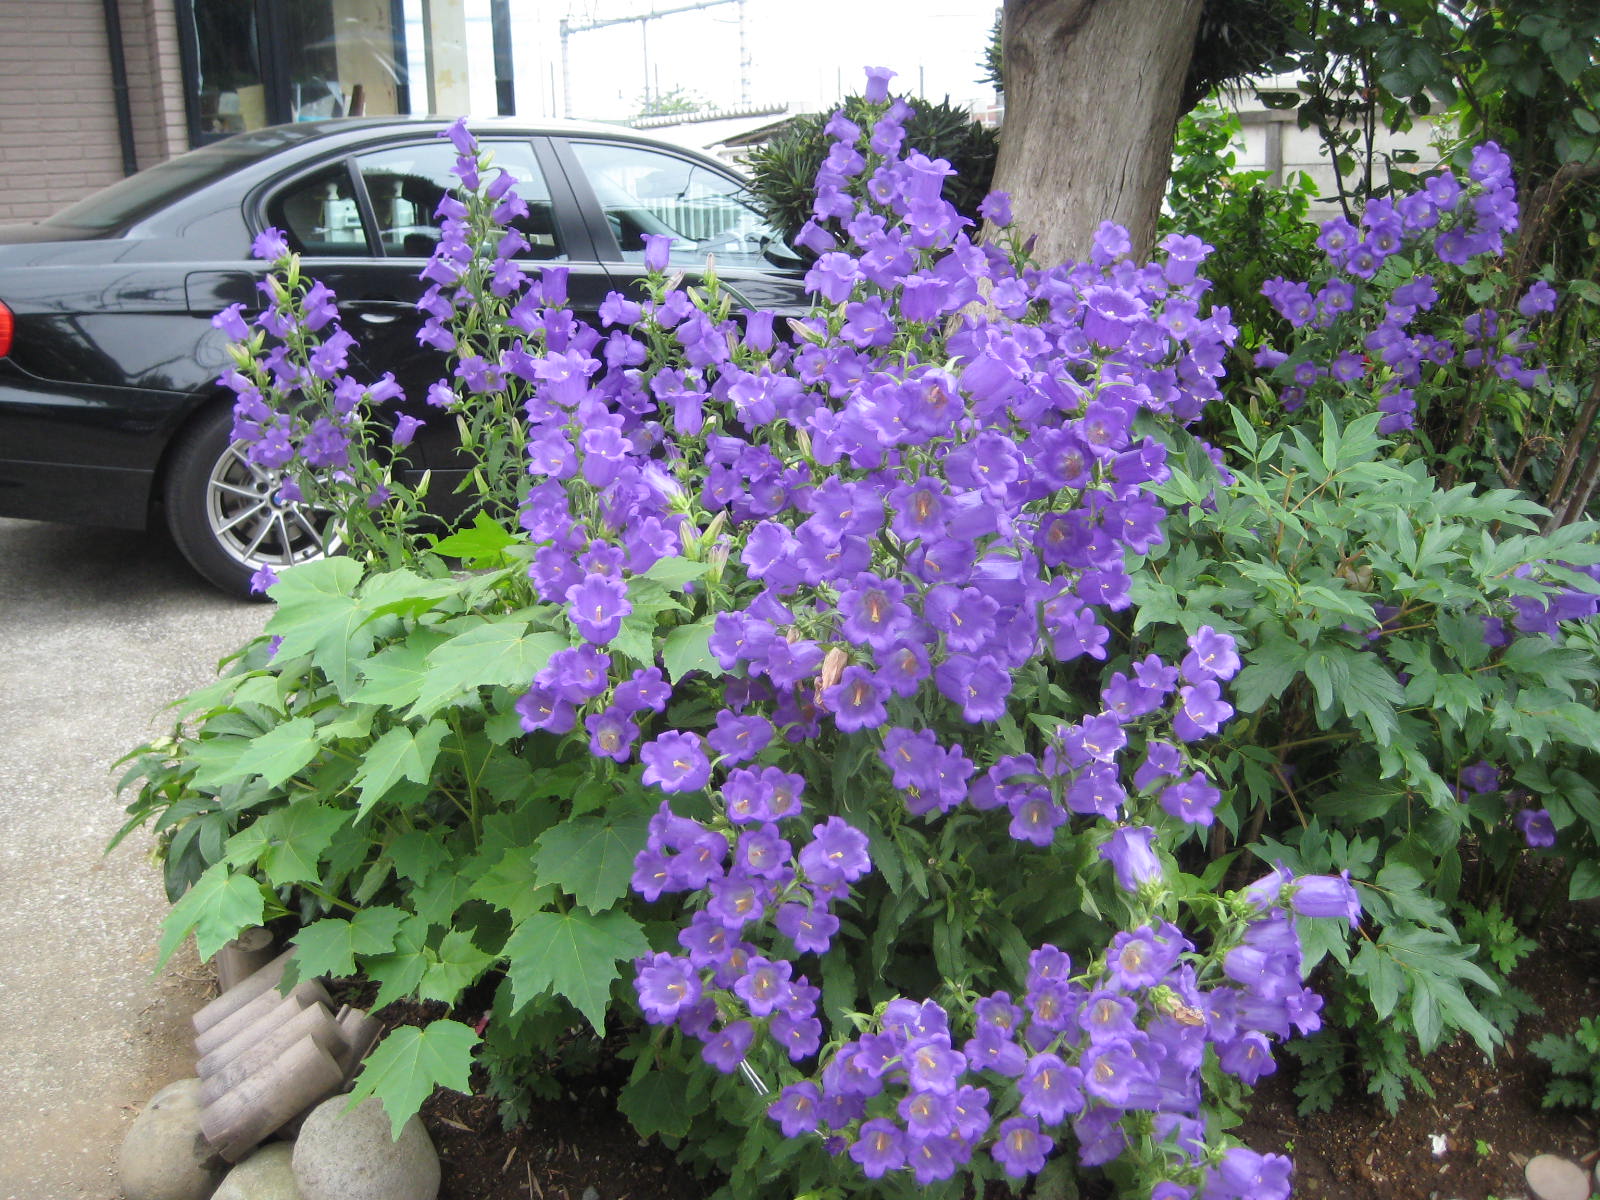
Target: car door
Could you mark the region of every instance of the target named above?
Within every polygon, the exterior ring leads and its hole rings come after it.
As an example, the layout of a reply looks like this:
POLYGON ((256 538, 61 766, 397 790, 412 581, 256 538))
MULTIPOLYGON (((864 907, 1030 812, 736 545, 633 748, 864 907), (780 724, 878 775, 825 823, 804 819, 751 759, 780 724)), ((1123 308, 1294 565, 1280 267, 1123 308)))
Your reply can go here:
POLYGON ((747 307, 798 316, 806 312, 802 260, 756 210, 743 183, 731 172, 690 154, 636 142, 575 135, 552 140, 580 206, 591 217, 590 236, 619 290, 637 296, 644 271, 644 234, 672 236, 671 264, 696 278, 710 255, 714 255, 717 278, 747 307))

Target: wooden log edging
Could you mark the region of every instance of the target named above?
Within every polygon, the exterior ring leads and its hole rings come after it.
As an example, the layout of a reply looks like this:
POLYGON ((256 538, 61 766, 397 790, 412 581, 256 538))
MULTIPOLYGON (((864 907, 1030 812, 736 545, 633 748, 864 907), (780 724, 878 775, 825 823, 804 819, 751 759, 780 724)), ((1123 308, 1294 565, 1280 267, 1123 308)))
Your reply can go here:
POLYGON ((228 1162, 237 1162, 272 1135, 293 1130, 314 1106, 347 1089, 382 1032, 380 1023, 365 1012, 344 1005, 337 1010, 322 980, 302 980, 286 993, 280 989, 293 950, 273 956, 274 945, 266 930, 249 931, 216 956, 221 994, 193 1017, 200 1086, 200 1128, 207 1142, 228 1162))

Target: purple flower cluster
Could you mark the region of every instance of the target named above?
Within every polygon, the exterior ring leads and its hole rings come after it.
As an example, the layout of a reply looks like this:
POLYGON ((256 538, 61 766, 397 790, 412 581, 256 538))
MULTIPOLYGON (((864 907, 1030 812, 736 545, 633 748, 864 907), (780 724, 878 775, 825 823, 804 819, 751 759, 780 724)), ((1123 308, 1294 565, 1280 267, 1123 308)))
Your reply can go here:
MULTIPOLYGON (((787 750, 822 735, 867 739, 877 765, 852 786, 903 805, 900 817, 931 820, 965 803, 981 813, 1002 810, 1012 839, 1048 847, 1070 823, 1101 843, 1107 878, 1153 905, 1164 875, 1153 819, 1206 826, 1221 796, 1192 750, 1233 715, 1222 688, 1241 667, 1233 637, 1208 625, 1191 630, 1176 662, 1152 654, 1113 673, 1089 713, 1039 731, 1039 752, 994 754, 992 727, 1016 716, 1015 681, 1031 665, 1107 660, 1114 616, 1132 606, 1130 566, 1162 540, 1164 511, 1149 489, 1168 477, 1165 446, 1138 426, 1191 422, 1214 397, 1233 330, 1225 309, 1202 316, 1204 244, 1169 238, 1160 262, 1131 262, 1125 230, 1103 225, 1089 261, 1039 270, 997 245, 975 243, 942 191, 950 166, 905 147, 906 105, 890 102, 865 129, 836 114, 811 220, 798 239, 817 256, 807 279, 818 306, 780 342, 769 313, 720 318, 714 275, 702 297, 664 280, 665 247, 651 245, 646 298, 609 297, 592 329, 565 310, 565 274, 502 271, 506 242, 475 228, 470 206, 449 214, 425 307, 458 350, 457 384, 440 382, 438 402, 459 406, 465 393, 520 395, 528 487, 520 522, 534 544, 529 575, 539 600, 561 606, 576 644, 552 657, 517 705, 525 729, 588 736, 590 749, 665 794, 631 881, 646 901, 679 894, 692 912, 678 948, 639 961, 635 985, 645 1017, 697 1039, 705 1063, 729 1074, 766 1045, 797 1065, 822 1051, 817 990, 796 960, 830 952, 853 889, 874 869, 866 832, 813 801, 787 750), (723 677, 710 718, 681 728, 668 709, 679 686, 627 631, 696 619, 723 677), (504 283, 492 289, 516 337, 462 347, 459 323, 471 271, 504 283), (694 590, 669 594, 651 570, 677 557, 705 568, 694 590), (669 799, 710 796, 711 818, 680 816, 669 799)), ((1071 1119, 1087 1162, 1106 1162, 1124 1149, 1123 1116, 1152 1113, 1185 1170, 1214 1197, 1279 1194, 1233 1190, 1232 1177, 1279 1177, 1268 1160, 1206 1156, 1198 1070, 1209 1053, 1243 1080, 1271 1070, 1270 1038, 1317 1027, 1316 1000, 1298 984, 1298 951, 1287 917, 1249 911, 1231 965, 1205 959, 1165 921, 1125 933, 1080 977, 1053 946, 1037 950, 1020 1004, 997 992, 960 1017, 933 1002, 894 1001, 867 1033, 827 1056, 818 1077, 783 1088, 770 1114, 793 1137, 826 1130, 870 1178, 905 1169, 924 1182, 948 1177, 981 1150, 1017 1176, 1040 1170, 1053 1142, 1047 1130, 1071 1119)))
MULTIPOLYGON (((365 386, 345 374, 355 339, 338 324, 334 294, 318 281, 302 282, 291 250, 280 230, 266 229, 253 242, 254 256, 271 262, 276 270, 258 285, 265 303, 254 320, 246 320, 243 304, 233 304, 212 318, 212 325, 230 339, 238 366, 225 372, 219 381, 235 395, 232 436, 254 466, 273 475, 278 503, 295 504, 305 499, 305 490, 327 480, 349 484, 357 465, 366 459, 351 448, 368 439, 367 413, 403 394, 391 373, 365 386)), ((365 498, 374 507, 389 498, 383 486, 373 487, 365 498)), ((413 430, 395 438, 397 447, 407 443, 413 430)))
MULTIPOLYGON (((1532 345, 1525 336, 1525 325, 1490 309, 1466 318, 1460 341, 1421 328, 1440 297, 1434 276, 1420 269, 1430 260, 1450 269, 1501 254, 1507 236, 1517 231, 1519 216, 1510 160, 1493 142, 1475 148, 1464 182, 1448 170, 1429 177, 1420 190, 1399 197, 1370 200, 1356 225, 1339 216, 1324 223, 1317 242, 1330 266, 1320 286, 1275 277, 1262 286, 1262 292, 1301 339, 1330 331, 1366 330, 1360 345, 1308 357, 1266 347, 1257 352, 1256 365, 1275 370, 1283 382, 1279 400, 1291 411, 1309 399, 1356 393, 1373 396, 1382 415, 1379 433, 1392 434, 1415 427, 1418 392, 1429 369, 1457 362, 1469 370, 1486 369, 1501 380, 1522 388, 1538 385, 1545 373, 1526 364, 1532 345), (1378 271, 1391 259, 1403 255, 1416 270, 1385 296, 1373 284, 1378 271), (1360 322, 1346 316, 1360 311, 1360 322)), ((1517 305, 1521 318, 1532 319, 1554 307, 1555 291, 1542 281, 1533 286, 1517 305)))
MULTIPOLYGON (((1155 1195, 1255 1198, 1287 1196, 1288 1164, 1236 1148, 1208 1163, 1199 1072, 1210 1055, 1223 1070, 1250 1085, 1275 1069, 1271 1040, 1320 1028, 1320 1000, 1300 983, 1300 948, 1283 905, 1311 915, 1347 914, 1355 905, 1354 893, 1345 879, 1272 877, 1247 892, 1242 935, 1222 958, 1222 979, 1202 984, 1193 964, 1194 946, 1167 923, 1119 933, 1101 960, 1076 973, 1067 954, 1048 944, 1031 953, 1025 993, 1016 1001, 1002 990, 970 1004, 970 1036, 957 1035, 950 1011, 930 1001, 891 1000, 870 1028, 829 1055, 817 1078, 784 1086, 767 1111, 789 1137, 813 1132, 838 1140, 870 1179, 904 1168, 922 1185, 949 1177, 984 1150, 1012 1177, 1036 1173, 1055 1144, 1049 1130, 1070 1123, 1083 1165, 1108 1163, 1127 1149, 1125 1118, 1142 1113, 1174 1174, 1187 1175, 1201 1190, 1168 1180, 1155 1195)), ((684 989, 702 996, 692 974, 673 966, 671 978, 692 980, 684 989)))

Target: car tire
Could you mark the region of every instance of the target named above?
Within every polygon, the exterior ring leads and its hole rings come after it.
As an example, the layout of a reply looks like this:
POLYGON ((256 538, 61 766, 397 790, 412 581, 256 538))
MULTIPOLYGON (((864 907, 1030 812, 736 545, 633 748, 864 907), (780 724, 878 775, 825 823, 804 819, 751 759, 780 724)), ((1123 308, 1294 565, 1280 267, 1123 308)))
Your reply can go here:
POLYGON ((283 473, 254 464, 232 435, 233 415, 230 406, 218 404, 202 410, 182 434, 170 460, 163 495, 167 525, 178 548, 199 574, 221 589, 237 596, 252 596, 252 580, 263 566, 280 573, 285 567, 325 557, 340 548, 333 513, 301 503, 283 503, 278 499, 283 473))

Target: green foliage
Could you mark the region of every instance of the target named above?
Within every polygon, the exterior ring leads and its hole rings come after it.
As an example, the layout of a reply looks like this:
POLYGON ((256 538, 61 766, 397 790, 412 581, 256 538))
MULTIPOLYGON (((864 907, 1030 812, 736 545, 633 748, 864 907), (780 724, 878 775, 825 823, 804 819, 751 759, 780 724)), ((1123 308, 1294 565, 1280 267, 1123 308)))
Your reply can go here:
POLYGON ((406 1026, 392 1030, 371 1053, 351 1095, 352 1106, 369 1096, 379 1096, 390 1118, 392 1136, 397 1139, 405 1122, 439 1086, 463 1092, 469 1091, 468 1073, 477 1035, 468 1027, 452 1020, 437 1020, 425 1028, 406 1026))
POLYGON ((1159 238, 1172 234, 1196 236, 1214 248, 1203 269, 1212 286, 1209 296, 1213 306, 1226 306, 1239 333, 1230 361, 1230 374, 1253 372, 1252 355, 1262 343, 1285 329, 1282 320, 1261 293, 1261 284, 1277 276, 1293 279, 1308 277, 1317 262, 1316 231, 1307 218, 1313 187, 1305 175, 1274 185, 1266 171, 1239 171, 1235 148, 1243 130, 1238 117, 1226 109, 1204 105, 1180 119, 1175 145, 1172 172, 1157 232, 1159 238))
POLYGON ((1542 1100, 1544 1107, 1574 1107, 1600 1110, 1600 1017, 1587 1017, 1580 1020, 1575 1032, 1568 1035, 1548 1035, 1529 1044, 1529 1049, 1549 1063, 1554 1076, 1542 1100))
POLYGON ((1218 821, 1256 856, 1298 872, 1351 872, 1368 918, 1352 954, 1343 941, 1303 930, 1309 964, 1324 959, 1331 1031, 1303 1045, 1302 1099, 1312 1106, 1330 1103, 1353 1053, 1374 1092, 1392 1105, 1419 1076, 1405 1065, 1412 1044, 1425 1052, 1463 1032, 1490 1054, 1532 1003, 1505 978, 1532 945, 1507 917, 1504 903, 1525 847, 1513 818, 1530 797, 1560 815, 1561 849, 1590 862, 1600 841, 1600 807, 1595 803, 1596 687, 1600 673, 1588 630, 1520 637, 1498 647, 1486 642, 1486 621, 1507 619, 1536 571, 1597 560, 1593 527, 1574 527, 1546 537, 1533 532, 1541 509, 1514 492, 1441 487, 1418 462, 1388 458, 1373 415, 1343 425, 1325 409, 1317 433, 1298 427, 1263 438, 1236 409, 1237 473, 1225 483, 1197 453, 1160 490, 1174 512, 1166 544, 1134 586, 1136 636, 1156 622, 1228 628, 1246 648, 1232 695, 1242 717, 1226 727, 1211 760, 1225 793, 1218 821), (1460 785, 1461 772, 1478 761, 1499 766, 1497 789, 1475 792, 1460 785))
MULTIPOLYGON (((172 737, 138 750, 123 786, 136 789, 128 828, 150 820, 158 830, 173 907, 163 933, 163 958, 192 931, 205 958, 245 928, 284 915, 298 920, 293 971, 300 977, 365 975, 379 984, 378 1005, 405 998, 455 1004, 475 988, 505 980, 483 1060, 522 1071, 549 1058, 580 1018, 601 1033, 620 965, 652 948, 624 897, 650 806, 636 784, 612 781, 579 744, 522 732, 513 704, 528 680, 568 638, 551 627, 553 610, 530 604, 525 571, 509 536, 484 519, 441 545, 475 561, 505 561, 489 569, 450 575, 442 558, 419 557, 423 570, 365 571, 351 559, 332 559, 298 568, 273 589, 278 605, 261 639, 246 648, 223 679, 176 706, 189 719, 172 737)), ((437 1084, 462 1088, 477 1036, 457 1022, 438 1021, 388 1037, 365 1069, 357 1094, 379 1094, 397 1127, 437 1084)), ((649 579, 661 590, 640 628, 652 640, 655 619, 675 620, 676 607, 661 582, 700 577, 706 564, 666 560, 649 579)), ((685 672, 702 660, 705 638, 692 632, 677 662, 685 672)), ((507 1098, 521 1095, 524 1084, 499 1080, 507 1098)))
POLYGON ((640 95, 636 102, 635 118, 644 118, 693 113, 705 107, 705 101, 694 91, 678 86, 663 91, 659 90, 654 93, 646 92, 640 95))
POLYGON ((1003 72, 1003 9, 997 8, 989 40, 985 45, 982 59, 979 64, 980 72, 977 82, 991 85, 997 94, 1003 94, 1004 89, 1003 72))
MULTIPOLYGON (((764 216, 791 241, 811 216, 817 174, 831 142, 823 130, 829 118, 821 114, 797 117, 778 137, 752 152, 747 164, 751 177, 751 189, 764 216)), ((946 99, 938 102, 908 96, 911 114, 905 121, 906 143, 930 157, 946 159, 958 173, 945 181, 945 198, 967 217, 981 224, 977 209, 990 189, 998 147, 996 133, 972 120, 969 114, 946 99)), ((849 119, 870 124, 875 118, 862 97, 852 95, 841 102, 842 110, 849 119)))

